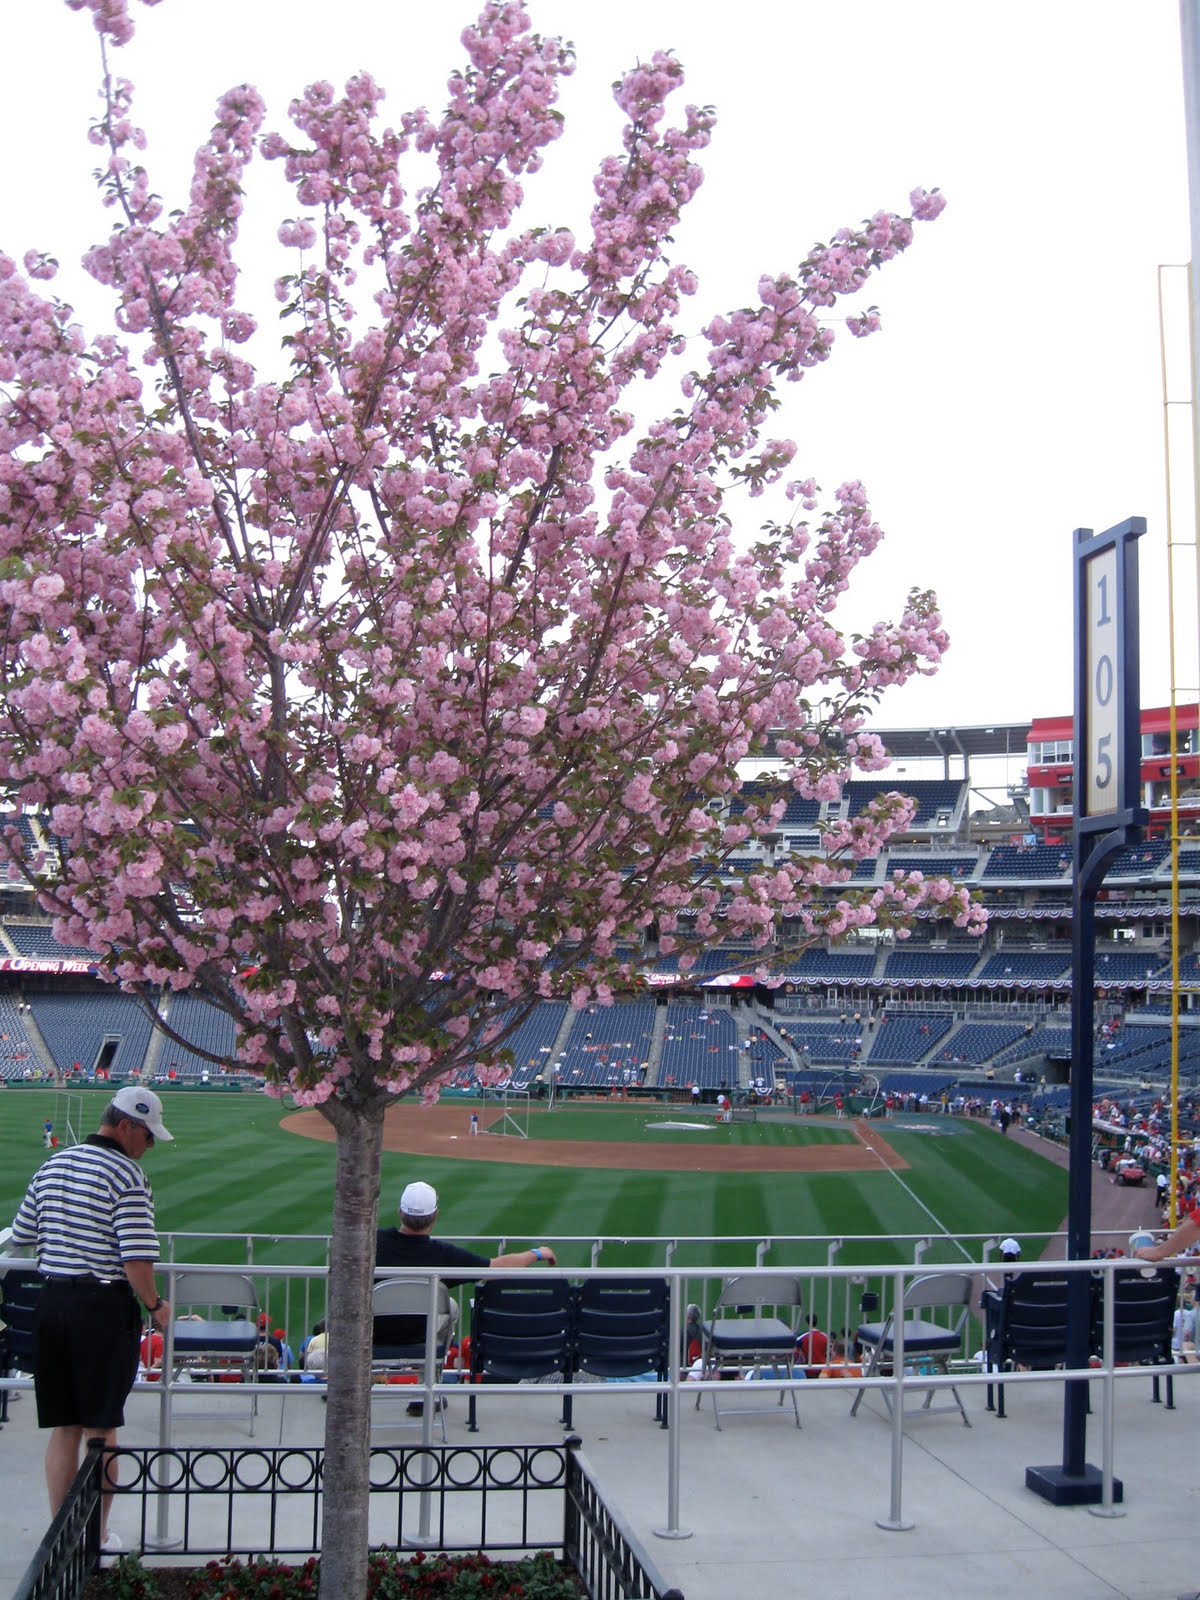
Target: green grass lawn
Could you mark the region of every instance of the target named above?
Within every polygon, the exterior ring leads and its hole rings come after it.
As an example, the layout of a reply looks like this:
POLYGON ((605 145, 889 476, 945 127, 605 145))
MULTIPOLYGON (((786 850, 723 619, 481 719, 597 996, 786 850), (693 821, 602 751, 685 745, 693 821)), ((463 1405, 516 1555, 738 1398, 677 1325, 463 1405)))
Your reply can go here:
POLYGON ((795 1119, 777 1122, 762 1120, 719 1125, 710 1107, 699 1115, 687 1107, 665 1107, 617 1109, 575 1107, 547 1111, 532 1109, 527 1120, 522 1113, 513 1113, 513 1120, 523 1129, 527 1123, 530 1140, 574 1140, 603 1142, 656 1143, 712 1149, 733 1146, 778 1146, 803 1147, 815 1145, 854 1144, 856 1136, 848 1128, 825 1125, 812 1126, 795 1119))
MULTIPOLYGON (((778 1243, 763 1257, 766 1266, 825 1264, 830 1237, 846 1240, 838 1259, 845 1266, 912 1261, 914 1248, 899 1235, 928 1235, 927 1264, 956 1264, 978 1257, 977 1247, 960 1248, 957 1234, 1042 1236, 1058 1228, 1066 1211, 1066 1173, 1037 1154, 971 1120, 936 1118, 909 1128, 895 1122, 877 1125, 910 1165, 904 1172, 721 1174, 469 1163, 385 1153, 379 1218, 390 1224, 402 1186, 416 1176, 435 1184, 442 1203, 438 1230, 490 1253, 538 1242, 552 1242, 564 1267, 590 1266, 592 1239, 606 1239, 600 1261, 605 1267, 661 1265, 664 1247, 624 1242, 642 1235, 677 1240, 672 1261, 705 1275, 754 1262, 757 1243, 770 1237, 807 1236, 778 1243)), ((164 1094, 165 1119, 176 1140, 153 1150, 144 1163, 154 1188, 160 1234, 174 1236, 175 1260, 214 1262, 245 1259, 245 1246, 215 1241, 212 1234, 255 1235, 254 1260, 264 1265, 321 1265, 331 1217, 335 1148, 280 1129, 290 1109, 261 1093, 179 1092, 164 1094)), ((0 1227, 9 1224, 31 1174, 44 1158, 41 1129, 46 1116, 61 1117, 63 1102, 50 1090, 0 1091, 0 1227)), ((571 1109, 544 1118, 548 1137, 634 1139, 641 1112, 571 1109)), ((271 1318, 295 1330, 323 1313, 323 1289, 315 1283, 296 1297, 272 1290, 271 1318)), ((720 1138, 742 1141, 758 1133, 810 1142, 849 1140, 850 1130, 754 1123, 719 1129, 720 1138)), ((844 1284, 819 1310, 832 1327, 854 1324, 857 1291, 844 1284)), ((104 1090, 83 1093, 82 1132, 93 1131, 108 1099, 104 1090)), ((664 1111, 645 1120, 688 1120, 684 1114, 664 1111)), ((422 1115, 415 1102, 403 1114, 422 1115)))

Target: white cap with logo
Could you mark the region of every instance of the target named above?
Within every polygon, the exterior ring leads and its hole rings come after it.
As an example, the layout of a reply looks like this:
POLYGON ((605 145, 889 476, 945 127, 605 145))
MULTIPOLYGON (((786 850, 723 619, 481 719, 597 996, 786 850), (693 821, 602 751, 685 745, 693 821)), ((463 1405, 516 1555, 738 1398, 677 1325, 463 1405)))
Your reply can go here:
POLYGON ((145 1124, 156 1141, 172 1142, 173 1138, 162 1121, 162 1103, 156 1093, 137 1085, 123 1087, 112 1096, 111 1105, 124 1116, 145 1124))
POLYGON ((421 1218, 433 1216, 438 1210, 438 1200, 436 1190, 428 1183, 421 1181, 414 1181, 406 1186, 401 1195, 398 1209, 401 1214, 421 1218))

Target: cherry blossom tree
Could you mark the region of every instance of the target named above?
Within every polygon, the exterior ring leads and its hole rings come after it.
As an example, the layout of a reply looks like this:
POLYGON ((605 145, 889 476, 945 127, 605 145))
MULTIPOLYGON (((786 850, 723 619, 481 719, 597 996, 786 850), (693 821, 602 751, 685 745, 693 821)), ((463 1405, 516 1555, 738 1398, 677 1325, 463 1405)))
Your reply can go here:
MULTIPOLYGON (((412 1090, 428 1102, 455 1071, 501 1072, 505 1039, 540 999, 611 1000, 655 951, 688 963, 724 935, 754 946, 764 978, 785 930, 811 942, 932 912, 979 925, 964 889, 912 875, 855 892, 847 880, 912 814, 899 795, 832 831, 812 857, 780 852, 777 828, 789 795, 830 798, 848 772, 884 764, 866 723, 884 691, 936 666, 947 642, 932 593, 912 591, 895 620, 847 639, 833 617, 855 569, 882 537, 860 484, 844 484, 823 507, 814 482, 791 476, 795 446, 767 433, 783 389, 829 358, 838 310, 942 208, 938 194, 914 191, 910 217, 881 212, 758 283, 755 303, 684 330, 680 312, 697 283, 667 252, 715 122, 700 106, 666 115, 682 67, 660 53, 616 84, 622 147, 599 167, 588 237, 518 221, 524 183, 562 128, 555 97, 571 53, 533 32, 522 5, 494 0, 462 37, 467 59, 439 119, 415 110, 387 127, 372 77, 308 87, 292 105, 290 132, 267 132, 261 98, 245 85, 223 96, 180 209, 168 211, 153 189, 128 85, 109 62, 133 31, 124 0, 68 0, 91 11, 103 48, 104 112, 92 132, 113 227, 85 265, 115 296, 115 326, 89 335, 50 288, 51 257, 0 258, 0 773, 9 805, 47 816, 54 858, 28 861, 11 826, 7 850, 32 877, 60 937, 95 950, 107 975, 154 1009, 162 991, 197 990, 237 1022, 240 1058, 336 1132, 323 1579, 337 1595, 361 1594, 365 1562, 371 1270, 385 1108, 412 1090), (273 269, 282 333, 271 369, 251 363, 259 263, 236 260, 246 172, 253 161, 278 162, 294 199, 273 269), (639 420, 640 385, 671 371, 676 407, 653 422, 639 420), (746 762, 771 750, 775 773, 746 789, 746 762), (732 878, 724 863, 750 850, 763 865, 732 878)), ((844 318, 859 337, 879 326, 873 307, 844 318)))

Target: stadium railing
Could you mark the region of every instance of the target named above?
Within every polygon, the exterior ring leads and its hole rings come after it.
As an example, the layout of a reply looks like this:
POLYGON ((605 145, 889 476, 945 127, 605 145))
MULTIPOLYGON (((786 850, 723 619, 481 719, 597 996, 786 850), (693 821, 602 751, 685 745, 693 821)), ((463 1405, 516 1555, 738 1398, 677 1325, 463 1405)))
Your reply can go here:
MULTIPOLYGON (((667 1538, 680 1534, 681 1457, 680 1392, 685 1384, 688 1397, 706 1393, 723 1380, 691 1381, 682 1359, 686 1307, 698 1281, 714 1287, 736 1267, 725 1261, 720 1267, 671 1265, 653 1268, 559 1266, 538 1271, 557 1277, 635 1278, 641 1273, 667 1278, 670 1285, 670 1351, 679 1352, 667 1379, 606 1380, 614 1391, 656 1392, 667 1397, 669 1420, 666 1457, 667 1538)), ((906 1283, 919 1271, 926 1274, 940 1267, 953 1273, 998 1274, 1002 1269, 984 1253, 976 1260, 960 1249, 958 1260, 840 1266, 831 1263, 845 1240, 826 1241, 829 1259, 825 1264, 774 1266, 755 1261, 754 1271, 807 1282, 806 1306, 851 1303, 853 1297, 877 1293, 884 1308, 891 1306, 902 1325, 906 1283)), ((888 1390, 891 1406, 891 1461, 889 1505, 881 1527, 908 1526, 902 1521, 903 1443, 907 1396, 943 1388, 985 1387, 996 1380, 982 1363, 960 1362, 945 1376, 916 1372, 905 1364, 902 1333, 897 1339, 892 1373, 872 1378, 829 1379, 821 1386, 888 1390)), ((1005 1384, 1061 1384, 1082 1378, 1098 1382, 1102 1392, 1102 1505, 1112 1507, 1116 1382, 1147 1375, 1141 1366, 1119 1367, 1110 1346, 1092 1365, 1078 1369, 1006 1374, 1005 1384)), ((166 1370, 162 1381, 148 1386, 158 1394, 160 1451, 175 1448, 172 1410, 176 1398, 193 1391, 166 1370)), ((421 1448, 432 1448, 433 1400, 455 1393, 456 1372, 434 1381, 429 1369, 425 1383, 410 1391, 424 1400, 421 1448)), ((1064 1272, 1094 1273, 1103 1283, 1103 1305, 1113 1304, 1113 1273, 1132 1269, 1127 1257, 1058 1263, 1064 1272)), ((315 1281, 324 1278, 324 1268, 293 1268, 259 1265, 254 1270, 265 1286, 287 1279, 315 1281)), ((594 1382, 539 1382, 535 1394, 542 1398, 596 1392, 594 1382)), ((489 1392, 489 1406, 528 1402, 532 1391, 522 1386, 498 1386, 489 1392)), ((157 1544, 163 1548, 170 1542, 170 1495, 158 1495, 157 1544)), ((809 1380, 763 1375, 758 1384, 763 1395, 787 1392, 809 1380)), ((286 1389, 287 1396, 324 1395, 324 1382, 304 1382, 286 1389)), ((176 1265, 163 1263, 164 1295, 170 1299, 176 1265)), ((278 1382, 263 1380, 247 1387, 264 1394, 280 1394, 278 1382)), ((1200 1365, 1178 1365, 1171 1370, 1176 1380, 1200 1373, 1200 1365)), ((0 1257, 0 1271, 28 1264, 23 1257, 0 1257)), ((227 1272, 232 1262, 207 1267, 188 1265, 188 1272, 227 1272)), ((30 1379, 7 1380, 12 1388, 32 1388, 30 1379)), ((477 1275, 481 1279, 507 1275, 488 1268, 477 1275)))
MULTIPOLYGON (((556 1444, 372 1447, 369 1491, 379 1515, 374 1527, 390 1524, 386 1544, 398 1552, 430 1545, 430 1528, 446 1526, 446 1502, 454 1500, 458 1544, 503 1560, 548 1551, 574 1572, 595 1599, 619 1594, 633 1600, 684 1600, 679 1590, 668 1586, 633 1534, 604 1499, 573 1434, 556 1444), (472 1502, 470 1529, 463 1527, 463 1502, 472 1502), (399 1492, 419 1483, 416 1493, 399 1492)), ((112 1454, 123 1500, 139 1502, 141 1543, 151 1546, 153 1506, 169 1493, 181 1507, 180 1534, 171 1540, 171 1564, 191 1568, 212 1557, 300 1558, 319 1553, 324 1448, 203 1448, 162 1450, 122 1447, 112 1454), (234 1502, 261 1504, 260 1516, 236 1516, 234 1502)), ((12 1600, 79 1600, 99 1562, 102 1453, 97 1440, 15 1592, 12 1600)))

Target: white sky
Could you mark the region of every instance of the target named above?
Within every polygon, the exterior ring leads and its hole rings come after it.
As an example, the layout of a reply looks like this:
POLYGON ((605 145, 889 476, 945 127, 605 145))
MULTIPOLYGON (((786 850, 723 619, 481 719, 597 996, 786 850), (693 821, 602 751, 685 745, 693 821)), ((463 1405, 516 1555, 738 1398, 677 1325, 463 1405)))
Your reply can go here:
MULTIPOLYGON (((937 588, 953 643, 941 673, 886 700, 882 725, 982 724, 1071 711, 1071 531, 1145 515, 1151 528, 1142 545, 1142 703, 1165 704, 1168 692, 1165 484, 1156 269, 1188 259, 1187 197, 1177 13, 1174 0, 1014 0, 996 7, 945 0, 765 0, 737 7, 710 0, 529 0, 535 27, 573 39, 580 62, 560 101, 568 129, 528 188, 523 222, 584 224, 597 157, 617 146, 620 121, 608 87, 624 66, 665 46, 688 68, 685 98, 717 106, 718 131, 702 162, 708 175, 673 248, 702 278, 686 324, 750 301, 759 273, 791 268, 812 242, 883 207, 904 211, 912 186, 942 187, 949 207, 867 291, 883 312, 883 331, 861 342, 843 332, 832 361, 787 391, 787 410, 771 431, 798 439, 797 471, 831 489, 844 478, 862 478, 888 539, 860 573, 848 626, 895 614, 910 583, 937 588)), ((254 82, 268 99, 268 126, 284 126, 288 99, 313 78, 344 79, 364 66, 388 89, 391 116, 418 102, 440 111, 447 75, 463 61, 457 35, 479 8, 469 0, 168 0, 153 10, 133 6, 138 34, 116 63, 139 86, 134 118, 149 132, 152 185, 171 205, 184 202, 190 153, 206 134, 217 94, 237 81, 254 82)), ((74 264, 106 228, 90 176, 97 155, 84 136, 97 104, 98 50, 89 20, 50 0, 5 8, 9 80, 0 102, 0 143, 6 152, 0 247, 18 258, 31 246, 51 250, 64 265, 56 286, 88 324, 97 301, 74 264)), ((1195 568, 1190 546, 1175 553, 1180 696, 1197 689, 1195 568)), ((1190 507, 1176 490, 1176 541, 1190 540, 1190 507)), ((1183 316, 1172 313, 1171 361, 1185 356, 1183 316)), ((259 218, 266 239, 286 209, 259 218)))

